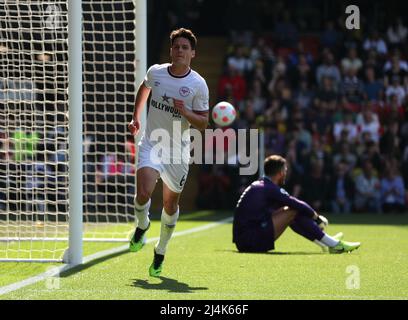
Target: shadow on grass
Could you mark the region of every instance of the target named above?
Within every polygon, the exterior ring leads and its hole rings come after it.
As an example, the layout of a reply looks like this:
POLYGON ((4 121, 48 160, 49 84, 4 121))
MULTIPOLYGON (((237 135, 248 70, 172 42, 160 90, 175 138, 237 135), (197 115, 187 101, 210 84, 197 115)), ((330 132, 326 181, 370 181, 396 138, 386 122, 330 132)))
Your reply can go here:
POLYGON ((320 252, 302 252, 298 251, 288 252, 278 252, 274 251, 262 252, 240 252, 236 250, 217 250, 215 251, 222 252, 227 252, 239 254, 243 255, 247 254, 248 255, 292 255, 321 255, 326 254, 328 253, 320 252))
POLYGON ((105 261, 116 257, 124 254, 128 253, 128 249, 123 251, 104 256, 100 258, 91 261, 85 264, 83 264, 63 272, 60 275, 60 277, 68 277, 74 274, 85 270, 105 261))
POLYGON ((177 280, 164 277, 158 277, 163 282, 159 283, 151 283, 147 280, 137 279, 132 280, 134 281, 132 285, 133 287, 140 288, 148 290, 165 290, 171 293, 193 293, 194 291, 205 290, 209 289, 205 287, 191 287, 186 283, 181 282, 177 280))

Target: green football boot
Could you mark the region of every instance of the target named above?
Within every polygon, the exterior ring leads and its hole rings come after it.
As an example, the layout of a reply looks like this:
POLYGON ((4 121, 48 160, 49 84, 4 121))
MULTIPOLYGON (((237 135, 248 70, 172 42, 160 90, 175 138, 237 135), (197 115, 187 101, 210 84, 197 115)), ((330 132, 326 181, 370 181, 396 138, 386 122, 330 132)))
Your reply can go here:
POLYGON ((361 243, 357 242, 348 242, 340 240, 338 244, 334 247, 330 247, 328 251, 332 254, 336 254, 354 251, 360 247, 361 243))
MULTIPOLYGON (((334 239, 339 241, 343 239, 344 235, 343 232, 340 232, 335 235, 331 237, 334 238, 334 239)), ((323 248, 322 246, 322 251, 327 253, 329 250, 330 249, 326 246, 324 246, 323 248)))
POLYGON ((149 269, 149 275, 153 277, 159 277, 161 273, 163 265, 164 257, 164 255, 159 254, 158 255, 154 249, 154 259, 149 269))
POLYGON ((145 242, 145 235, 146 231, 150 228, 150 221, 149 224, 147 228, 145 229, 144 230, 137 227, 131 239, 129 244, 129 248, 130 252, 136 252, 138 251, 144 246, 145 242))

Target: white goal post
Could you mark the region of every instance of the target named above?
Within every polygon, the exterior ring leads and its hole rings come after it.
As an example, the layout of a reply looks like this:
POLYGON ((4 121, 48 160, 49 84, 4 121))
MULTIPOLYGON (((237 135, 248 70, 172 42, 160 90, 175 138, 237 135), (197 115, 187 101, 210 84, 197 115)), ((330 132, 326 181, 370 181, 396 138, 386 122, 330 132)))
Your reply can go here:
POLYGON ((128 133, 127 124, 131 118, 137 86, 141 83, 146 71, 147 49, 147 0, 69 0, 39 1, 9 0, 0 3, 0 261, 60 262, 77 265, 83 262, 83 242, 127 242, 134 224, 133 199, 135 191, 135 162, 137 155, 136 140, 128 133))

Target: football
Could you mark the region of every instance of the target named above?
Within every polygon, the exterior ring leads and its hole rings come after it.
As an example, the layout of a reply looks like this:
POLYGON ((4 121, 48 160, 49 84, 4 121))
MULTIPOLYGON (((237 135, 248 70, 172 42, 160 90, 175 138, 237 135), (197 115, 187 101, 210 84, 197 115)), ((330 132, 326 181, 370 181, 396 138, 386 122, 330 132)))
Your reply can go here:
POLYGON ((227 102, 223 101, 218 103, 217 103, 214 107, 212 111, 212 118, 214 122, 215 123, 221 127, 226 126, 232 124, 236 117, 236 111, 233 105, 227 102))

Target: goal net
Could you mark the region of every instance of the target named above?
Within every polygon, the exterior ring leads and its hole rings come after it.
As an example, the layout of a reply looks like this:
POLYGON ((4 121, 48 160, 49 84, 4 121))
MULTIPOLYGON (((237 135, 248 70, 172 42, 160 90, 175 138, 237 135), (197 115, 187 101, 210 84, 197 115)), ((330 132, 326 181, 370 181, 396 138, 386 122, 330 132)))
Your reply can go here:
MULTIPOLYGON (((38 1, 10 1, 0 1, 0 260, 60 261, 68 245, 69 218, 68 139, 69 135, 68 88, 68 0, 38 1)), ((83 60, 83 205, 84 241, 125 241, 132 229, 133 215, 133 198, 135 191, 135 144, 127 129, 134 105, 135 83, 135 6, 134 0, 99 1, 95 0, 82 0, 83 17, 82 36, 83 60)))

